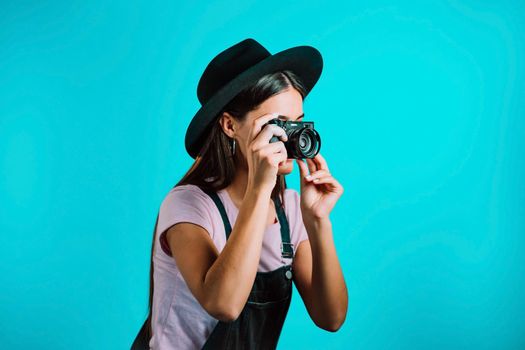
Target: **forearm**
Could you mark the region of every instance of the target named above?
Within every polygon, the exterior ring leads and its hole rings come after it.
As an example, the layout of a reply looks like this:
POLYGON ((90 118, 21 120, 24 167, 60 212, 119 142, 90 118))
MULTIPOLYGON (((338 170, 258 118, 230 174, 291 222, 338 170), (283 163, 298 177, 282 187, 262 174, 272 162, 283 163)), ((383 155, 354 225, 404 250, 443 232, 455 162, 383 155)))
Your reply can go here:
POLYGON ((312 297, 314 306, 313 311, 316 323, 324 329, 333 330, 337 330, 344 321, 346 316, 348 301, 347 290, 342 271, 337 255, 333 238, 332 225, 328 218, 321 219, 306 219, 304 223, 308 233, 312 255, 312 297))
POLYGON ((264 233, 268 214, 270 194, 269 192, 247 190, 234 226, 224 248, 208 271, 205 278, 205 287, 214 302, 220 304, 216 307, 227 311, 227 313, 235 315, 241 312, 246 302, 254 282, 260 258, 264 233))

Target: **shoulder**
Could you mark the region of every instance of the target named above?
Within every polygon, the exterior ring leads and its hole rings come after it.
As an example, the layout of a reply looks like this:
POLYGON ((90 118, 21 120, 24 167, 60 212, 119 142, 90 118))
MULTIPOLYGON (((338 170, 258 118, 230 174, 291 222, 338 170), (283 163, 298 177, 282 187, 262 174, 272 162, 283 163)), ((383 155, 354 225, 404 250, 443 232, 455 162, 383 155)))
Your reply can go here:
POLYGON ((214 228, 216 224, 220 219, 220 215, 216 209, 212 199, 196 185, 187 184, 174 187, 167 193, 160 206, 157 230, 162 233, 170 227, 179 222, 188 222, 201 226, 213 237, 214 228))
POLYGON ((167 194, 178 193, 193 194, 206 195, 204 191, 198 186, 193 184, 185 184, 183 185, 179 185, 172 188, 170 190, 167 194))
POLYGON ((204 192, 198 185, 187 184, 185 185, 181 185, 174 187, 167 193, 160 206, 161 216, 171 216, 178 212, 181 215, 187 214, 204 216, 203 215, 213 216, 215 204, 209 195, 204 192))
POLYGON ((201 188, 196 185, 190 184, 186 184, 173 187, 166 195, 162 202, 162 206, 168 205, 173 202, 180 204, 194 204, 196 205, 201 204, 208 203, 211 199, 201 188))
POLYGON ((217 219, 216 215, 213 211, 211 198, 196 185, 188 184, 172 187, 165 197, 160 207, 157 228, 157 234, 162 249, 167 255, 171 256, 171 250, 168 244, 166 236, 166 231, 175 224, 183 222, 195 224, 205 229, 212 238, 214 237, 214 223, 217 219))

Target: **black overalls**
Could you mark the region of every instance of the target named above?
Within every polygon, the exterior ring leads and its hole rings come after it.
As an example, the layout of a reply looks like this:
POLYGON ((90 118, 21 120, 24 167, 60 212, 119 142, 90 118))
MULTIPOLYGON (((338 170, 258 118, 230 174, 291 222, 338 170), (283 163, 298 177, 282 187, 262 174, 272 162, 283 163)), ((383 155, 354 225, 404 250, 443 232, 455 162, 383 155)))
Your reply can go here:
MULTIPOLYGON (((238 318, 231 322, 219 321, 206 341, 202 349, 275 349, 290 305, 292 293, 292 265, 283 263, 281 267, 269 272, 257 272, 248 300, 238 318)), ((293 246, 290 241, 290 231, 287 219, 279 198, 275 198, 274 202, 280 226, 281 240, 281 257, 293 259, 293 246)), ((213 200, 220 212, 225 227, 226 239, 228 239, 232 229, 224 207, 218 195, 214 192, 203 189, 213 200)), ((145 322, 138 334, 131 348, 133 350, 149 350, 149 339, 147 327, 145 322)))
MULTIPOLYGON (((290 263, 268 272, 257 272, 255 280, 247 302, 238 318, 234 321, 230 322, 219 321, 208 338, 202 349, 275 349, 290 305, 292 292, 292 267, 290 263)), ((280 226, 281 238, 281 254, 283 258, 293 258, 293 249, 290 239, 289 225, 279 199, 274 200, 280 226)), ((214 201, 220 212, 225 228, 227 240, 231 232, 231 227, 224 207, 218 195, 214 192, 205 191, 214 201)))

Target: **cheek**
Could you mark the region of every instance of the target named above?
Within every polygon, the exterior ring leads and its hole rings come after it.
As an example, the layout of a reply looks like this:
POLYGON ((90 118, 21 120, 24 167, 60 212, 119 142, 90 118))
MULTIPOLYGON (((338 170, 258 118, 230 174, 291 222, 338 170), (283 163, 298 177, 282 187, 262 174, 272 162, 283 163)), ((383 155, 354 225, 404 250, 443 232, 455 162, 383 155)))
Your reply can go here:
POLYGON ((243 128, 237 132, 236 138, 238 143, 242 144, 242 146, 243 148, 248 146, 248 130, 246 130, 243 128))

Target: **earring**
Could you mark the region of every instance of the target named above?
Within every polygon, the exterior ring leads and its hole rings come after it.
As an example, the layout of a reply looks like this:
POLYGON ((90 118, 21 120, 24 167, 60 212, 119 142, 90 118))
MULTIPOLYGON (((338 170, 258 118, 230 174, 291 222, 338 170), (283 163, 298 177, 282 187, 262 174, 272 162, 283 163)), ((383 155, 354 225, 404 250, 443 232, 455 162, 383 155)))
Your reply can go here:
POLYGON ((234 138, 232 138, 233 142, 232 140, 232 148, 231 146, 232 150, 232 155, 236 154, 235 153, 235 146, 236 142, 234 138))

